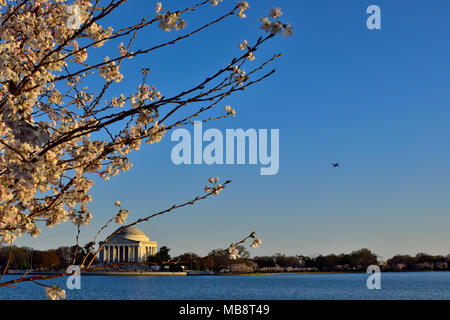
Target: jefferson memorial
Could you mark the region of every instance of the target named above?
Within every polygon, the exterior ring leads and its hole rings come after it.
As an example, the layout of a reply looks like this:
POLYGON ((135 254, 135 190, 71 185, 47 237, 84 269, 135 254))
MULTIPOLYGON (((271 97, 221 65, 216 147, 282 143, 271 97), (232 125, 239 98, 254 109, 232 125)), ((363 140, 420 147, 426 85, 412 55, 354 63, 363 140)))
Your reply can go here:
MULTIPOLYGON (((151 241, 139 228, 131 226, 122 230, 111 238, 105 245, 99 254, 99 259, 101 263, 122 262, 145 262, 149 256, 157 254, 157 241, 151 241)), ((100 246, 104 243, 100 241, 100 246)))

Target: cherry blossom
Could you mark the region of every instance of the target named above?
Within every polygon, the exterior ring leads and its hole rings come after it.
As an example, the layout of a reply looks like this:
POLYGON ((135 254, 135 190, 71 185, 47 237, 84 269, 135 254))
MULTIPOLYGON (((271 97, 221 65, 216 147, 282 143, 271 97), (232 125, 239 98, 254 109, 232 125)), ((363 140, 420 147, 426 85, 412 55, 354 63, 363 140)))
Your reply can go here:
POLYGON ((224 186, 220 184, 218 184, 219 178, 220 177, 210 177, 208 180, 208 182, 212 185, 208 186, 205 186, 204 191, 207 193, 211 193, 215 195, 218 195, 224 188, 224 186))
POLYGON ((250 7, 247 1, 238 1, 238 5, 237 6, 239 11, 238 12, 238 16, 241 18, 246 18, 246 14, 245 16, 244 11, 250 8, 250 7))
POLYGON ((51 300, 57 300, 64 299, 66 298, 66 294, 65 290, 55 285, 54 285, 51 287, 45 288, 45 292, 48 299, 51 300))
POLYGON ((235 109, 231 108, 232 107, 228 105, 228 106, 225 107, 225 111, 226 110, 228 115, 232 115, 233 117, 237 114, 236 113, 235 109))
POLYGON ((239 46, 239 48, 242 50, 246 50, 244 49, 248 48, 248 44, 247 40, 243 40, 243 41, 239 46))
POLYGON ((239 250, 233 245, 232 245, 227 249, 229 250, 227 250, 229 254, 231 259, 236 260, 240 257, 239 252, 239 250))
POLYGON ((255 237, 251 245, 252 248, 256 248, 260 246, 262 244, 262 240, 259 239, 255 237))
POLYGON ((162 4, 161 2, 157 2, 157 4, 155 8, 155 12, 158 13, 162 10, 162 4))
POLYGON ((114 221, 119 224, 124 224, 127 217, 129 213, 128 210, 122 209, 120 209, 118 214, 115 217, 114 221))
POLYGON ((270 13, 267 15, 272 18, 277 18, 283 15, 283 13, 281 9, 281 8, 277 7, 279 8, 272 8, 270 9, 270 13))
POLYGON ((275 19, 276 19, 283 15, 283 13, 279 7, 277 8, 271 8, 269 13, 267 17, 263 17, 260 19, 261 23, 260 29, 264 30, 266 33, 270 33, 273 35, 280 34, 283 32, 284 37, 289 36, 293 36, 293 27, 289 23, 285 24, 284 24, 278 20, 277 20, 273 22, 269 21, 268 17, 275 19))

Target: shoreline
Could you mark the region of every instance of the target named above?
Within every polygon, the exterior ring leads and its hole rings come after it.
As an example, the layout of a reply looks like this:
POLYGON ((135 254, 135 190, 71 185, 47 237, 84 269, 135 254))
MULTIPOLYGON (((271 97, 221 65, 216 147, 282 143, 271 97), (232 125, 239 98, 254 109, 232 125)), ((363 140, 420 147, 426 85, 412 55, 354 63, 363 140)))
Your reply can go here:
MULTIPOLYGON (((364 274, 366 272, 342 272, 338 271, 322 272, 317 271, 311 272, 282 272, 266 273, 268 272, 260 273, 213 273, 195 274, 191 274, 187 271, 182 272, 82 272, 82 275, 89 276, 255 276, 262 275, 260 276, 273 275, 283 275, 302 274, 306 275, 315 274, 351 274, 360 273, 364 274)), ((28 272, 9 270, 13 272, 7 272, 8 275, 22 275, 26 274, 31 276, 48 275, 55 275, 61 273, 62 271, 58 272, 54 271, 32 272, 26 273, 28 272)), ((426 272, 448 272, 449 270, 425 270, 421 271, 384 271, 391 273, 426 272)))
MULTIPOLYGON (((81 275, 86 276, 187 276, 187 272, 81 272, 81 275)), ((29 273, 23 272, 8 272, 7 275, 22 275, 26 274, 31 276, 48 275, 56 275, 64 271, 59 272, 55 271, 54 272, 50 271, 44 272, 30 272, 29 273)))

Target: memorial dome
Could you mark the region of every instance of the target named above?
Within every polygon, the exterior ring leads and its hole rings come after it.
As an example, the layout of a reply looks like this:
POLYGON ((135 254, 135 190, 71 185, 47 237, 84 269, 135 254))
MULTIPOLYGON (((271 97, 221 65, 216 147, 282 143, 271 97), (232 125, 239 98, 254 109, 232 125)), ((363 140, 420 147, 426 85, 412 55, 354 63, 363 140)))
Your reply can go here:
POLYGON ((143 242, 149 242, 150 240, 143 231, 136 227, 132 226, 131 226, 121 230, 117 235, 113 236, 114 240, 119 240, 118 238, 126 240, 140 241, 143 242))

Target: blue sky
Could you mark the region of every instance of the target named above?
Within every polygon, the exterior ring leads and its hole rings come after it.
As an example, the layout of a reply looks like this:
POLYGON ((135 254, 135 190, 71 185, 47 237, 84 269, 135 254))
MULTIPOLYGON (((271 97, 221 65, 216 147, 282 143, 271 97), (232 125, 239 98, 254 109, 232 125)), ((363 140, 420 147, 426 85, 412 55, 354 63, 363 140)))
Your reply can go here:
MULTIPOLYGON (((193 251, 202 254, 231 243, 254 231, 263 239, 263 246, 250 250, 252 255, 264 255, 279 252, 290 254, 319 254, 347 252, 366 246, 384 258, 399 253, 415 254, 422 251, 438 254, 449 254, 450 162, 450 45, 448 41, 450 2, 442 0, 420 1, 333 1, 253 0, 245 21, 234 17, 176 46, 133 60, 122 67, 126 80, 114 87, 115 92, 127 92, 137 86, 137 71, 142 67, 150 66, 150 81, 164 94, 172 94, 202 80, 239 53, 238 44, 246 38, 252 44, 261 34, 259 18, 267 14, 271 7, 282 7, 284 14, 281 20, 294 26, 295 36, 291 38, 278 37, 257 51, 255 64, 277 52, 285 53, 274 65, 278 71, 272 78, 230 98, 223 104, 231 104, 237 111, 237 117, 205 124, 204 128, 280 129, 280 171, 274 176, 259 176, 259 165, 210 166, 204 165, 173 165, 169 154, 174 144, 168 134, 158 145, 144 146, 130 157, 135 167, 106 183, 98 179, 92 191, 94 200, 90 207, 94 216, 92 223, 82 231, 81 242, 89 242, 99 227, 117 211, 112 202, 119 199, 130 212, 129 221, 185 201, 202 192, 207 178, 212 175, 234 181, 220 196, 139 225, 151 238, 170 247, 173 254, 193 251), (366 8, 373 3, 381 7, 382 30, 368 30, 366 8), (331 168, 330 162, 342 162, 342 168, 331 168)), ((42 249, 73 244, 76 232, 74 226, 68 223, 44 231, 38 241, 25 237, 15 243, 42 249)), ((155 2, 131 0, 107 21, 116 29, 139 20, 143 15, 152 16, 155 2)), ((224 0, 219 7, 203 9, 186 17, 188 30, 226 11, 234 5, 234 1, 224 0)), ((141 34, 136 47, 148 47, 177 36, 175 32, 165 33, 153 28, 141 34)), ((163 7, 174 10, 181 1, 163 1, 163 7)))

